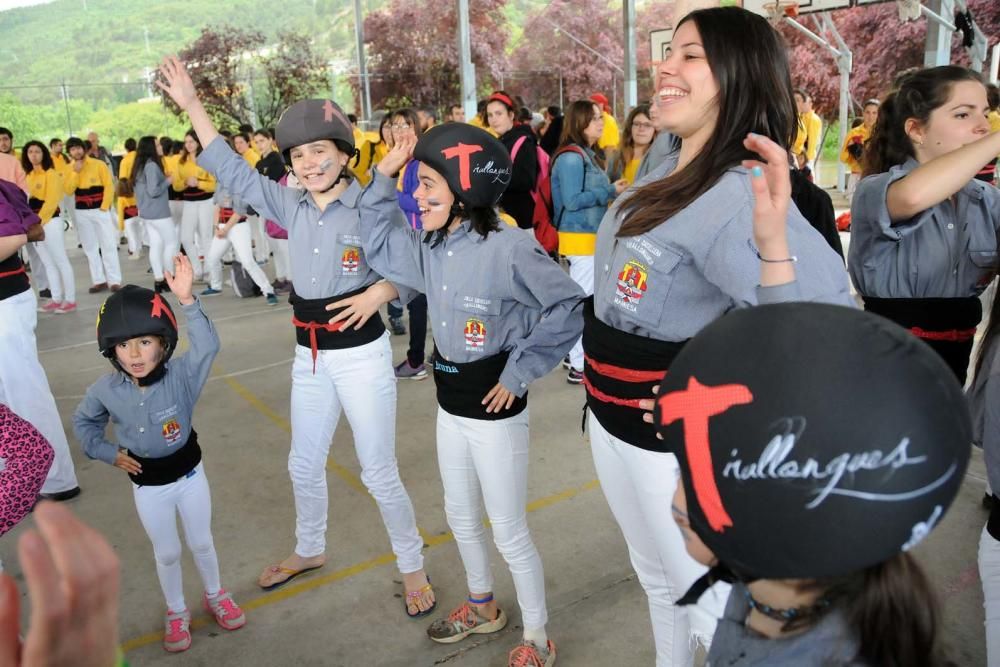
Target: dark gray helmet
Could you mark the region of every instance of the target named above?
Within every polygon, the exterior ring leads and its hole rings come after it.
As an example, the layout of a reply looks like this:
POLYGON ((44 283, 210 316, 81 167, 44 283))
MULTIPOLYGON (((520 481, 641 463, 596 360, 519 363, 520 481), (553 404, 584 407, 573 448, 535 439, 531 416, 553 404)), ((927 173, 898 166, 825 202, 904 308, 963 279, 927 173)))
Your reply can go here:
POLYGON ((353 127, 346 115, 337 103, 328 99, 308 99, 298 101, 287 108, 281 116, 276 126, 275 139, 279 149, 285 160, 286 164, 291 165, 290 150, 297 146, 320 140, 332 140, 339 150, 351 156, 355 150, 353 127))

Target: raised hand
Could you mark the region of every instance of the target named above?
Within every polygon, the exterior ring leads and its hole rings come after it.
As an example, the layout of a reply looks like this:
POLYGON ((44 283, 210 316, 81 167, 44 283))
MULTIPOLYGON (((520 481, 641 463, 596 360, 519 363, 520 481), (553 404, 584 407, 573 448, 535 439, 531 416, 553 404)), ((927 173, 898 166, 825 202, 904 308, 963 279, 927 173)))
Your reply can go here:
POLYGON ((194 278, 194 273, 189 259, 184 254, 177 254, 174 258, 174 272, 164 271, 164 277, 169 287, 174 294, 183 305, 188 305, 194 302, 192 294, 194 278))
POLYGON ((413 151, 417 141, 416 136, 407 136, 396 141, 392 148, 378 164, 377 170, 384 175, 391 177, 398 173, 409 161, 412 157, 413 151))
POLYGON ((187 110, 190 105, 198 99, 194 84, 186 69, 186 65, 175 56, 166 56, 159 67, 159 72, 163 80, 156 80, 156 85, 170 97, 183 110, 187 110))
POLYGON ((787 216, 791 198, 790 170, 787 151, 768 138, 750 133, 744 141, 746 148, 760 155, 763 160, 746 160, 743 165, 751 169, 750 181, 755 200, 753 215, 753 226, 754 242, 759 253, 761 270, 760 285, 765 287, 789 283, 795 280, 794 262, 795 258, 791 256, 787 241, 787 216))

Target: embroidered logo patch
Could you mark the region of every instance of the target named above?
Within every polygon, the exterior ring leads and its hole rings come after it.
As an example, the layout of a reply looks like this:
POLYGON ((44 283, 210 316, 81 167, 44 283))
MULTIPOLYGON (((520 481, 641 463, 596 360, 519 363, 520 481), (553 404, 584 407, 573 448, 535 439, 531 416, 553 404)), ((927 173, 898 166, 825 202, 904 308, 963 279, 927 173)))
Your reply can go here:
POLYGON ((360 268, 360 252, 358 248, 354 247, 347 247, 342 254, 342 273, 345 275, 358 275, 360 268))
POLYGON ((615 300, 616 304, 623 305, 633 310, 642 298, 647 288, 648 271, 646 267, 634 260, 629 260, 618 275, 615 300))
POLYGON ((464 333, 467 351, 483 351, 485 347, 487 335, 487 329, 485 323, 481 320, 475 318, 471 318, 465 323, 464 333))
POLYGON ((171 419, 163 423, 162 428, 162 433, 165 440, 168 444, 175 444, 180 439, 182 432, 179 422, 175 419, 171 419))

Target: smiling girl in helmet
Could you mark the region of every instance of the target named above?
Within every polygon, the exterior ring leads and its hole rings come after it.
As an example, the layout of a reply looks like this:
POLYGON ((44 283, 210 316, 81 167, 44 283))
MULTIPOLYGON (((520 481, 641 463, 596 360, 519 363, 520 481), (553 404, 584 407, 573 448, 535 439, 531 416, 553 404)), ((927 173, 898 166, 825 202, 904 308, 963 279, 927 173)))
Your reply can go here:
POLYGON ((221 139, 199 100, 192 81, 179 59, 167 58, 159 70, 165 81, 157 84, 188 114, 205 150, 198 158, 199 164, 214 174, 224 188, 243 197, 256 211, 287 230, 291 262, 295 266, 291 297, 298 344, 293 365, 291 404, 292 440, 288 466, 295 496, 297 545, 291 555, 264 570, 257 583, 266 590, 280 586, 298 575, 324 566, 328 499, 325 466, 331 442, 341 411, 345 412, 352 429, 363 481, 377 503, 404 581, 406 614, 414 618, 434 609, 434 595, 423 569, 422 545, 411 502, 399 476, 395 453, 395 420, 396 388, 388 336, 378 311, 381 305, 401 296, 405 303, 416 294, 396 287, 371 269, 361 245, 359 231, 363 211, 360 185, 349 175, 348 162, 355 152, 352 125, 338 105, 330 99, 304 99, 284 110, 276 129, 277 146, 304 190, 285 188, 255 171, 221 139))

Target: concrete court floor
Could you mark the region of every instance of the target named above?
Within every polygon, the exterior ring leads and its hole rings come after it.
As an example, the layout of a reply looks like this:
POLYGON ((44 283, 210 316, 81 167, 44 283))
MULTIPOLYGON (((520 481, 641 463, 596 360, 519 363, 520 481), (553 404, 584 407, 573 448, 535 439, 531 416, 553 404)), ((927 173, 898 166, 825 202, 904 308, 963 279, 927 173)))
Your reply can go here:
MULTIPOLYGON (((163 602, 156 578, 151 546, 137 518, 124 472, 85 458, 72 435, 70 441, 83 494, 69 506, 110 540, 122 559, 121 639, 132 665, 213 665, 390 666, 443 664, 472 667, 505 665, 506 651, 519 640, 520 620, 509 575, 499 555, 494 560, 497 596, 511 617, 506 631, 448 646, 435 645, 423 635, 429 619, 411 621, 403 615, 400 581, 375 504, 361 486, 349 428, 343 418, 334 438, 329 469, 330 513, 326 567, 278 591, 263 593, 254 582, 262 567, 287 555, 294 544, 294 511, 288 474, 290 365, 294 342, 288 304, 268 308, 261 299, 238 300, 227 287, 224 294, 204 301, 222 339, 222 350, 198 406, 196 420, 213 495, 213 530, 224 583, 248 613, 248 626, 231 634, 220 630, 199 610, 200 582, 189 553, 183 559, 188 606, 195 610, 194 643, 188 652, 172 656, 161 649, 163 602)), ((550 620, 548 627, 562 665, 653 665, 654 654, 645 599, 631 569, 623 541, 597 485, 586 438, 580 431, 583 389, 565 384, 563 372, 555 371, 531 388, 532 444, 529 489, 531 529, 545 564, 550 620)), ((943 599, 945 635, 958 665, 985 665, 982 595, 976 565, 977 543, 987 514, 979 506, 986 476, 981 454, 977 449, 960 496, 937 531, 916 550, 943 599)), ((434 582, 441 614, 460 601, 466 592, 459 559, 445 521, 434 447, 435 402, 433 380, 398 383, 397 456, 426 544, 426 567, 434 582)), ((79 284, 79 312, 68 315, 39 315, 38 338, 40 354, 68 434, 71 414, 87 386, 109 368, 96 349, 93 330, 97 307, 106 295, 88 295, 86 263, 71 231, 66 240, 79 284)), ((24 590, 14 543, 27 522, 0 541, 0 557, 24 590)), ((144 262, 126 262, 121 251, 126 281, 151 285, 144 262)), ((392 337, 394 358, 402 358, 407 338, 392 337)))

